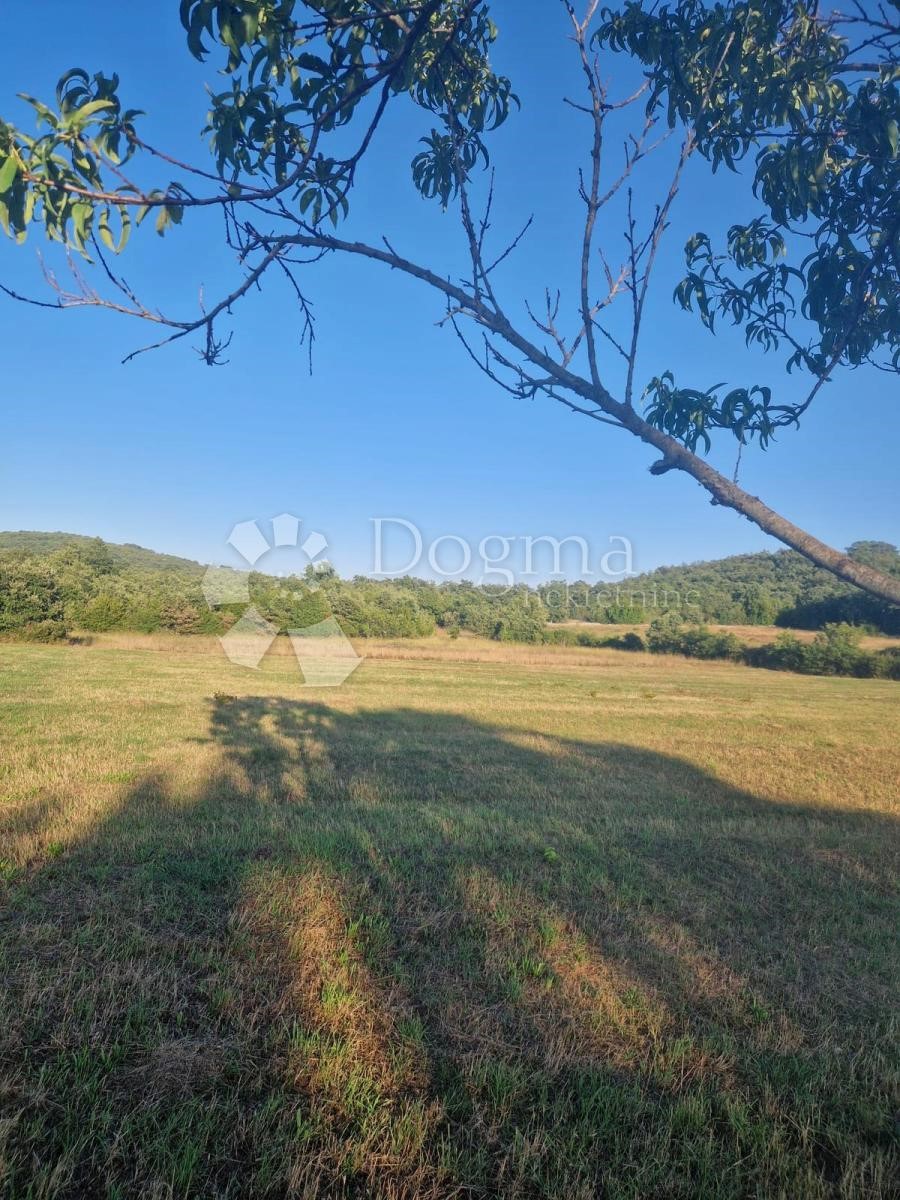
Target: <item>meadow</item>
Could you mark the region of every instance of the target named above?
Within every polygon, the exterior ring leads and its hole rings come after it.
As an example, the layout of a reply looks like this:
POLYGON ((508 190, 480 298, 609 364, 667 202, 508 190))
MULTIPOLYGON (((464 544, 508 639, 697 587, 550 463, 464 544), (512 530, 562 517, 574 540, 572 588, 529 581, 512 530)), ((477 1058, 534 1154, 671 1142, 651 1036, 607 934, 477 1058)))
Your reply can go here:
POLYGON ((757 1198, 889 1197, 897 1195, 900 1094, 898 1011, 900 692, 891 680, 799 676, 655 655, 444 638, 362 644, 367 659, 342 688, 306 689, 289 654, 273 652, 256 672, 229 666, 211 640, 107 635, 83 645, 0 645, 0 1190, 4 1198, 352 1197, 757 1198))

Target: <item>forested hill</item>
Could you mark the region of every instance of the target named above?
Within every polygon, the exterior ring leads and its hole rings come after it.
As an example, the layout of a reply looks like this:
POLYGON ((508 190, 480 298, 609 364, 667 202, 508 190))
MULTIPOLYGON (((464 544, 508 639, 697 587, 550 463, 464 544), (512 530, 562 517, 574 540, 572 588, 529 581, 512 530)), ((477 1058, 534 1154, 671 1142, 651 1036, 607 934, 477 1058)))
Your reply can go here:
MULTIPOLYGON (((537 588, 482 586, 463 581, 439 584, 411 577, 390 580, 340 579, 330 567, 308 568, 305 577, 278 578, 254 572, 250 576, 251 603, 271 622, 284 629, 306 627, 334 614, 350 636, 408 637, 425 635, 438 627, 516 641, 541 641, 548 624, 577 619, 600 623, 640 624, 672 611, 688 620, 724 624, 753 624, 818 629, 829 623, 846 622, 900 634, 900 610, 880 603, 818 569, 790 550, 661 568, 617 583, 545 584, 537 588)), ((68 629, 222 633, 241 616, 240 606, 209 609, 202 592, 203 564, 131 545, 106 544, 101 539, 63 533, 0 532, 0 634, 26 629, 36 636, 60 636, 68 629)), ((848 550, 854 556, 900 576, 900 556, 894 546, 880 542, 858 542, 848 550)))
POLYGON ((205 569, 202 565, 192 560, 151 550, 131 543, 119 544, 103 542, 99 539, 83 535, 60 532, 46 532, 32 531, 0 532, 0 552, 10 550, 37 556, 50 554, 67 546, 76 548, 89 556, 92 547, 103 546, 117 568, 164 572, 168 571, 193 573, 199 577, 205 569))
MULTIPOLYGON (((703 620, 728 624, 772 624, 815 629, 827 622, 841 620, 859 624, 892 625, 891 633, 900 628, 900 614, 819 568, 791 549, 772 552, 761 552, 675 566, 666 566, 632 578, 620 586, 618 593, 623 605, 631 603, 641 607, 698 607, 703 620)), ((847 548, 850 556, 900 578, 900 555, 894 545, 878 541, 859 541, 847 548)))

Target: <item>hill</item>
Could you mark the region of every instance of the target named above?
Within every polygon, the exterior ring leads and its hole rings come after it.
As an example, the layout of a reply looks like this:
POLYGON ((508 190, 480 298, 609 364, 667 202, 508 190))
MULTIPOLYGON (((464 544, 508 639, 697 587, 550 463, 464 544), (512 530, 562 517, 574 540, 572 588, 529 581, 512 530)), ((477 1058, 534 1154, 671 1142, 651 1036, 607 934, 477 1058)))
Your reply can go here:
MULTIPOLYGON (((330 567, 287 579, 253 572, 249 578, 252 602, 267 619, 282 629, 306 627, 334 614, 350 636, 405 637, 427 635, 438 626, 508 641, 543 641, 546 625, 574 619, 603 623, 640 624, 672 611, 685 618, 721 624, 752 624, 817 629, 835 621, 867 626, 886 633, 900 634, 900 611, 875 600, 812 565, 793 551, 783 550, 659 568, 619 583, 544 584, 536 589, 456 582, 437 583, 411 577, 392 580, 340 579, 330 567)), ((161 628, 184 633, 223 633, 241 616, 243 605, 209 608, 200 588, 205 567, 195 561, 129 544, 120 545, 66 532, 0 532, 0 632, 29 627, 48 632, 76 628, 99 632, 118 629, 152 632, 161 628)), ((900 556, 893 545, 872 541, 854 543, 848 553, 900 576, 900 556)))
POLYGON ((105 547, 116 568, 155 571, 182 571, 199 575, 205 570, 204 566, 192 560, 148 549, 132 543, 119 544, 104 542, 100 539, 82 535, 62 532, 20 531, 0 531, 0 552, 11 551, 31 555, 48 555, 68 547, 72 547, 88 552, 99 543, 105 547))
MULTIPOLYGON (((819 629, 826 623, 840 621, 869 626, 891 633, 900 633, 900 612, 819 569, 792 550, 731 556, 724 559, 661 567, 618 583, 569 588, 569 618, 640 623, 664 611, 677 610, 688 616, 719 624, 773 624, 802 629, 819 629)), ((848 548, 848 555, 900 577, 900 555, 892 544, 861 540, 848 548)), ((544 588, 549 602, 553 588, 544 588)))

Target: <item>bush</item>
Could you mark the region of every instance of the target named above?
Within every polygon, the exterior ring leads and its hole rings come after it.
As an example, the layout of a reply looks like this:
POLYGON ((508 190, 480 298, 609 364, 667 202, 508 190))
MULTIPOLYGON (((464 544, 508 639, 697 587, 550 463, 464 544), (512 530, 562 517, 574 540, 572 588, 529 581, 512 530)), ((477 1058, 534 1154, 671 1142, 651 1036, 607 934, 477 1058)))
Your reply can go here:
POLYGON ((180 634, 194 634, 204 632, 204 614, 195 606, 186 602, 175 602, 165 606, 160 615, 160 628, 180 634))
POLYGON ((881 677, 894 680, 900 680, 900 647, 893 646, 877 652, 871 656, 878 664, 876 674, 881 677))
POLYGON ((67 636, 67 630, 65 624, 59 620, 47 619, 40 621, 26 623, 14 630, 10 631, 17 639, 30 642, 45 643, 50 643, 64 640, 67 636))
POLYGON ((685 656, 709 660, 722 659, 738 662, 744 655, 744 648, 736 636, 728 632, 715 632, 697 622, 686 627, 679 613, 667 613, 650 624, 647 634, 647 645, 652 653, 677 653, 685 656))
POLYGON ((900 654, 892 655, 893 648, 874 654, 867 652, 860 647, 862 629, 843 623, 829 624, 809 643, 804 643, 789 633, 780 634, 774 643, 745 651, 745 660, 751 665, 808 674, 895 678, 900 677, 900 654), (891 674, 896 668, 898 675, 891 674))
POLYGON ((83 629, 94 632, 104 632, 121 627, 126 617, 128 609, 127 602, 121 597, 110 594, 100 594, 81 606, 77 611, 77 624, 83 629))
POLYGON ((618 638, 610 639, 608 643, 611 647, 633 652, 645 651, 647 648, 644 638, 639 634, 632 631, 618 638))
POLYGON ((37 625, 42 626, 49 622, 64 625, 64 609, 62 596, 56 579, 52 571, 40 560, 22 559, 7 563, 0 563, 0 632, 10 633, 14 636, 24 636, 21 632, 25 626, 37 625))
POLYGON ((570 628, 561 628, 560 627, 545 630, 543 639, 546 644, 555 645, 560 645, 572 647, 579 645, 579 636, 577 630, 570 628))
POLYGON ((682 634, 680 652, 689 657, 713 660, 714 659, 739 660, 743 654, 743 646, 736 636, 729 632, 714 632, 701 625, 691 627, 682 634))
POLYGON ((608 644, 610 640, 616 640, 588 631, 582 631, 577 634, 576 641, 577 645, 584 647, 597 648, 602 648, 608 644))
POLYGON ((503 642, 516 642, 532 644, 544 642, 545 620, 543 613, 534 612, 524 607, 518 608, 511 608, 502 615, 496 623, 493 635, 494 639, 503 642))
POLYGON ((623 601, 610 606, 605 609, 605 618, 608 623, 617 624, 643 624, 646 619, 646 613, 641 605, 623 601))
POLYGON ((806 668, 810 673, 844 675, 865 674, 869 656, 860 647, 862 631, 846 623, 826 624, 822 631, 816 635, 812 644, 804 648, 806 652, 806 668))
POLYGON ((653 621, 649 626, 646 636, 647 646, 651 653, 681 653, 684 622, 681 616, 676 612, 667 612, 653 621))
POLYGON ((806 646, 793 634, 786 632, 778 635, 776 642, 745 649, 745 659, 749 665, 771 669, 803 672, 806 659, 806 646))

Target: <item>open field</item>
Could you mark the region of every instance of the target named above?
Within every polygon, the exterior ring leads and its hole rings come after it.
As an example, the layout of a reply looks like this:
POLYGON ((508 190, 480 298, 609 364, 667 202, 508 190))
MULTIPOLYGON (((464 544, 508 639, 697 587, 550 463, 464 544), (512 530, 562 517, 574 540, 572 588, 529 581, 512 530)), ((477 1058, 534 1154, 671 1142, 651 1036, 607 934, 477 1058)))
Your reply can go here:
POLYGON ((289 655, 273 653, 258 673, 231 667, 207 642, 106 636, 87 646, 0 646, 0 1197, 297 1197, 683 1197, 884 1198, 898 1194, 898 1063, 900 691, 892 681, 808 677, 617 651, 508 646, 471 640, 365 644, 368 659, 341 689, 305 689, 289 655))

